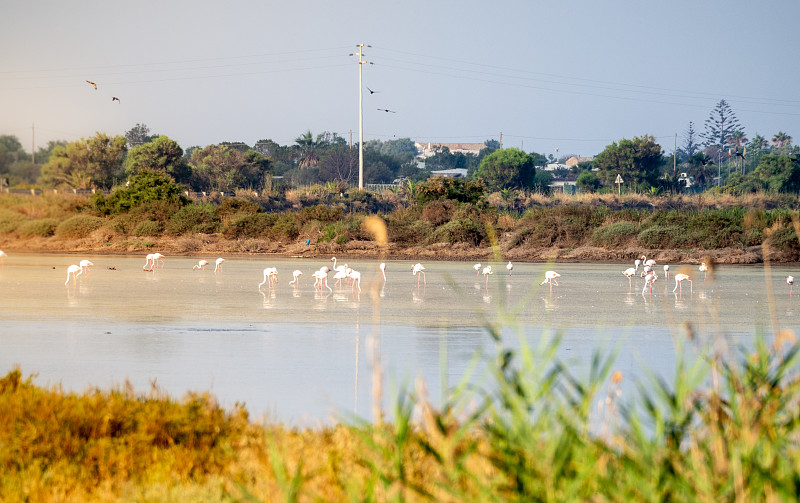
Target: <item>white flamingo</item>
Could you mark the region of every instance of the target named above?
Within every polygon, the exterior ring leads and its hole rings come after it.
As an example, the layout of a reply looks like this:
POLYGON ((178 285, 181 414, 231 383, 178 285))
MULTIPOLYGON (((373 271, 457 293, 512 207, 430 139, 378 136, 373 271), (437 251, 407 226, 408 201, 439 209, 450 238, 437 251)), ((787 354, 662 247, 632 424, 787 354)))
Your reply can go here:
POLYGON ((665 280, 668 280, 669 278, 669 274, 670 266, 667 264, 666 263, 663 267, 664 272, 665 276, 665 280))
POLYGON ((258 285, 259 291, 261 288, 261 286, 268 282, 270 289, 277 281, 277 268, 273 267, 268 267, 263 270, 264 278, 262 282, 258 285))
POLYGON ((636 269, 635 267, 631 267, 622 272, 623 276, 624 274, 629 280, 629 288, 632 287, 632 280, 631 278, 636 275, 636 269))
POLYGON ((638 269, 641 265, 641 260, 637 258, 634 262, 636 272, 638 272, 638 269))
POLYGON ((66 278, 65 285, 67 285, 68 284, 70 279, 70 275, 72 275, 73 282, 76 280, 77 276, 81 275, 83 271, 79 265, 70 265, 69 267, 68 265, 67 276, 67 280, 66 278))
POLYGON ((481 264, 479 263, 477 263, 473 265, 473 269, 476 270, 476 278, 480 275, 481 269, 481 264))
POLYGON ((0 250, 0 265, 4 265, 5 258, 7 255, 4 251, 0 250))
POLYGON ((673 288, 673 293, 680 288, 680 293, 682 293, 682 282, 688 280, 690 284, 690 293, 694 292, 693 291, 692 281, 688 274, 683 273, 679 273, 674 276, 676 284, 674 290, 673 288))
POLYGON ((351 289, 353 289, 357 288, 360 293, 361 291, 360 284, 361 276, 361 272, 357 271, 351 269, 349 275, 349 276, 352 281, 351 289))
POLYGON ((379 264, 379 270, 381 271, 383 278, 384 281, 386 281, 386 273, 385 275, 386 268, 386 264, 382 262, 382 263, 379 264))
POLYGON ((411 269, 412 270, 412 274, 418 277, 418 285, 419 287, 420 276, 421 274, 424 284, 426 284, 425 271, 425 267, 420 263, 416 263, 418 264, 413 265, 411 269))
POLYGON ((151 253, 146 255, 146 262, 143 266, 143 270, 147 270, 149 266, 150 267, 153 268, 154 256, 155 255, 151 253))
POLYGON ((704 281, 706 280, 706 276, 709 269, 705 262, 701 262, 701 263, 698 269, 699 269, 700 272, 703 272, 704 276, 704 281))
POLYGON ((550 286, 550 290, 552 293, 552 286, 555 284, 557 287, 559 285, 556 278, 560 277, 560 274, 551 270, 545 271, 545 279, 540 283, 540 287, 541 286, 548 282, 550 286))
POLYGON ((303 274, 302 271, 298 270, 294 270, 292 274, 293 276, 293 280, 288 283, 298 285, 299 283, 299 277, 303 274))
POLYGON ((152 259, 153 267, 155 268, 156 266, 161 267, 165 266, 164 265, 164 260, 163 260, 165 256, 158 252, 152 254, 152 259))
POLYGON ((321 290, 323 284, 329 291, 333 291, 328 285, 327 281, 328 273, 330 270, 326 265, 319 270, 314 272, 312 275, 315 279, 314 287, 321 290))
POLYGON ((331 260, 334 264, 333 265, 333 270, 337 271, 341 270, 343 271, 347 269, 347 264, 337 266, 337 258, 332 256, 331 260))
POLYGON ((217 258, 215 262, 215 268, 214 272, 217 273, 218 270, 221 270, 222 264, 225 260, 224 258, 217 258))
POLYGON ((794 280, 794 277, 790 275, 786 276, 786 282, 790 287, 790 297, 792 294, 794 280))
POLYGON ((513 271, 514 266, 510 260, 506 265, 506 269, 508 270, 509 275, 511 275, 513 271))
POLYGON ((486 282, 486 286, 488 289, 488 281, 489 275, 493 274, 492 269, 490 264, 482 269, 482 274, 484 275, 486 282))
POLYGON ((340 269, 335 272, 333 277, 336 281, 334 286, 340 286, 343 279, 346 279, 348 276, 348 270, 342 266, 340 266, 340 269))
POLYGON ((84 271, 88 274, 90 271, 90 267, 94 265, 92 262, 87 259, 85 259, 80 261, 79 266, 80 266, 82 271, 84 271))
POLYGON ((653 272, 651 272, 645 276, 645 283, 644 287, 642 291, 642 295, 644 295, 646 290, 647 290, 648 286, 650 287, 650 293, 652 296, 652 287, 655 281, 658 279, 656 274, 653 272))
POLYGON ((206 260, 199 260, 198 264, 197 264, 193 266, 193 270, 197 270, 199 269, 203 271, 204 273, 206 270, 206 266, 210 263, 206 260))

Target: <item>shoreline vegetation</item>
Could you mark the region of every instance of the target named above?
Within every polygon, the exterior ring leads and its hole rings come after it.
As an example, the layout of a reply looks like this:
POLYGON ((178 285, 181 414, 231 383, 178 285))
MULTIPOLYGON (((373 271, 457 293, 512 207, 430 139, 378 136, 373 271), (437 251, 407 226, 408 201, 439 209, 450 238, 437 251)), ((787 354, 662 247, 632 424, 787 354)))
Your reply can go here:
POLYGON ((586 373, 577 374, 557 356, 558 336, 535 347, 524 345, 516 352, 501 348, 498 326, 487 329, 499 344, 496 356, 489 358, 488 389, 467 381, 452 389, 439 409, 430 404, 423 382, 395 397, 393 414, 370 422, 355 417, 330 426, 302 429, 276 423, 252 421, 243 405, 224 411, 209 393, 191 393, 176 401, 156 388, 137 394, 128 383, 110 390, 91 389, 78 393, 37 386, 17 368, 0 380, 0 498, 6 502, 217 501, 435 501, 440 502, 505 501, 746 501, 751 502, 794 501, 800 469, 800 381, 797 377, 798 345, 792 332, 781 332, 769 346, 760 337, 752 348, 724 354, 685 326, 676 337, 676 378, 670 384, 654 376, 635 391, 623 393, 624 374, 614 368, 613 355, 596 353, 586 373))
POLYGON ((644 254, 661 262, 698 264, 702 261, 723 264, 791 263, 800 260, 800 214, 797 195, 686 195, 657 197, 638 195, 542 195, 520 191, 472 198, 452 182, 433 182, 415 187, 415 194, 357 191, 330 193, 330 188, 319 186, 256 197, 252 192, 240 191, 233 196, 214 193, 193 201, 178 191, 165 195, 149 186, 138 190, 157 194, 148 198, 124 187, 108 195, 43 194, 39 195, 0 193, 0 248, 7 252, 109 254, 129 255, 159 252, 170 255, 269 255, 291 257, 320 257, 333 254, 349 258, 452 260, 483 260, 487 258, 533 262, 630 262, 644 254), (369 215, 378 215, 386 222, 388 243, 378 243, 363 223, 369 215))
MULTIPOLYGON (((756 333, 747 348, 731 348, 684 325, 674 329, 676 369, 673 383, 654 375, 623 390, 626 375, 615 368, 614 355, 597 351, 585 369, 577 370, 559 357, 559 336, 510 350, 502 344, 500 326, 486 325, 497 350, 482 357, 488 368, 485 375, 468 375, 433 407, 423 381, 391 398, 393 412, 367 419, 343 417, 332 426, 305 428, 251 418, 243 404, 225 411, 210 393, 191 393, 177 400, 156 388, 138 393, 127 383, 109 390, 91 389, 79 393, 38 386, 18 368, 0 378, 0 500, 11 502, 386 501, 455 502, 490 501, 672 501, 793 501, 800 490, 800 379, 797 372, 800 349, 793 331, 781 331, 767 340, 756 333)), ((414 187, 416 194, 345 192, 316 189, 257 197, 244 193, 190 200, 171 182, 146 173, 106 196, 0 194, 0 248, 7 252, 219 254, 329 255, 395 258, 461 259, 491 257, 518 260, 629 262, 643 254, 676 264, 711 258, 714 263, 794 262, 800 257, 798 196, 553 196, 519 192, 470 198, 465 188, 442 181, 414 187)), ((378 383, 373 403, 383 403, 378 383)), ((384 378, 375 367, 374 384, 384 378)))

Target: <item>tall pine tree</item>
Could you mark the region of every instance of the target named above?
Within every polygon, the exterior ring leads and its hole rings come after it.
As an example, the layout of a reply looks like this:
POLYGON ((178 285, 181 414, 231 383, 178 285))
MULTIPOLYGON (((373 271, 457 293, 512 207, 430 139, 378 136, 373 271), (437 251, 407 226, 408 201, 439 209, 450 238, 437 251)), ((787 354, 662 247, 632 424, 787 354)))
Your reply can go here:
POLYGON ((723 99, 714 107, 705 123, 705 130, 700 136, 705 140, 704 144, 706 147, 711 146, 715 146, 722 148, 727 145, 729 136, 736 131, 744 131, 729 104, 723 99))

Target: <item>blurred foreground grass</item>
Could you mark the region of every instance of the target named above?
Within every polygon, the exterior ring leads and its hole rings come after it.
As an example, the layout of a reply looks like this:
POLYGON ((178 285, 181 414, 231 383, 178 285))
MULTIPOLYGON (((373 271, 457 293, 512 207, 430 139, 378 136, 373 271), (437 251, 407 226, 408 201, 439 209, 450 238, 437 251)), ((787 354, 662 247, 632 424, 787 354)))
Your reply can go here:
POLYGON ((597 353, 583 378, 557 359, 558 338, 512 351, 502 347, 495 331, 488 329, 499 345, 490 365, 493 383, 477 391, 465 382, 454 390, 439 409, 429 404, 423 382, 396 399, 392 417, 372 422, 356 420, 327 427, 304 429, 252 421, 243 406, 224 411, 209 394, 191 394, 177 401, 155 389, 137 394, 127 385, 117 389, 74 393, 37 386, 17 368, 0 379, 0 500, 6 502, 92 501, 182 502, 231 501, 796 501, 800 493, 800 398, 795 337, 787 331, 731 356, 698 349, 689 332, 676 346, 676 381, 668 383, 656 376, 638 385, 636 396, 622 396, 623 375, 614 369, 613 357, 597 353))

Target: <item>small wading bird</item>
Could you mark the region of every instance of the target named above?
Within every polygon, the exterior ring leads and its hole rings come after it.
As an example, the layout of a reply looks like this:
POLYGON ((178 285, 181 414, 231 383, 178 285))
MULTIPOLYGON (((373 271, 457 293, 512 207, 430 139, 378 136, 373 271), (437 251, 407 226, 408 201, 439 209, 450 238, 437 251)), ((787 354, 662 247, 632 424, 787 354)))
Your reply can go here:
POLYGON ((263 270, 264 278, 262 282, 257 286, 260 291, 261 286, 268 282, 270 288, 278 281, 277 276, 278 272, 276 267, 268 267, 263 270))
POLYGON ((707 273, 709 269, 705 262, 701 262, 699 269, 700 272, 703 272, 704 276, 704 281, 705 281, 707 273))
POLYGON ((96 91, 97 89, 97 84, 91 81, 87 80, 86 81, 86 82, 93 86, 96 91))
POLYGON ((629 288, 632 287, 632 280, 631 278, 636 275, 636 269, 635 267, 631 267, 622 272, 622 274, 626 276, 629 280, 629 288))
POLYGON ((193 266, 193 270, 201 269, 204 273, 206 270, 206 266, 210 263, 206 260, 199 260, 198 264, 193 266))
POLYGON ((121 102, 119 98, 114 96, 113 98, 112 96, 112 103, 113 101, 120 102, 121 102))
POLYGON ((682 282, 688 280, 690 284, 690 293, 693 292, 692 281, 688 275, 684 273, 679 273, 674 276, 676 284, 673 290, 673 294, 679 287, 682 294, 682 282))
POLYGON ((418 264, 413 265, 411 269, 412 270, 412 274, 418 277, 418 285, 419 287, 420 278, 420 274, 422 277, 424 285, 425 283, 426 285, 425 268, 421 263, 416 263, 418 264))
POLYGON ((81 275, 83 271, 79 265, 70 265, 69 267, 68 265, 67 276, 67 280, 66 278, 65 285, 67 285, 68 284, 70 279, 70 275, 72 275, 73 282, 76 281, 77 276, 81 275))
POLYGON ((299 285, 299 278, 302 274, 302 271, 298 270, 294 270, 292 274, 293 276, 293 280, 289 282, 289 284, 298 285, 299 285))
POLYGON ((513 265, 511 262, 512 261, 509 261, 506 266, 506 268, 508 271, 509 275, 511 275, 513 271, 514 266, 513 265))
POLYGON ((222 264, 225 260, 224 258, 217 258, 215 262, 215 269, 214 271, 215 273, 219 270, 221 270, 222 264))
POLYGON ((80 265, 82 271, 84 271, 88 274, 90 271, 90 267, 94 265, 91 261, 90 261, 86 259, 80 261, 79 265, 80 265))
POLYGON ((794 280, 794 277, 790 275, 786 276, 786 282, 790 287, 790 297, 792 294, 794 280))
POLYGON ((652 287, 655 281, 658 279, 656 274, 653 272, 651 272, 645 276, 645 283, 644 287, 642 291, 642 295, 644 295, 646 290, 647 290, 648 286, 650 287, 650 293, 652 296, 652 287))
POLYGON ((486 287, 488 287, 488 281, 489 275, 493 274, 492 269, 490 265, 487 266, 482 269, 482 274, 484 275, 486 283, 486 287))
POLYGON ((545 272, 545 279, 540 283, 540 287, 541 286, 548 282, 550 286, 550 290, 552 293, 552 286, 554 285, 558 286, 559 285, 556 279, 558 277, 560 277, 560 274, 554 271, 550 270, 545 272))

